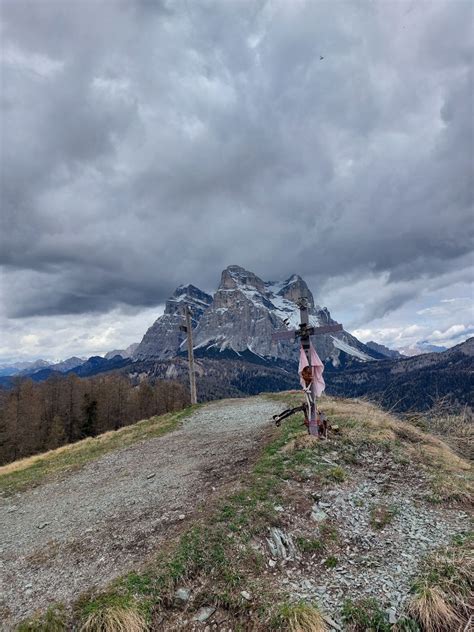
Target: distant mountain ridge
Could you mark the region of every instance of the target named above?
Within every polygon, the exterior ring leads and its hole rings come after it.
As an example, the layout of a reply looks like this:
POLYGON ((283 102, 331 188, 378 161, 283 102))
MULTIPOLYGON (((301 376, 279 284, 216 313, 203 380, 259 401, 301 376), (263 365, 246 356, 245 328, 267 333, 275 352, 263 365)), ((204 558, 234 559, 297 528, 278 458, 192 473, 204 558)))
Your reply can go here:
POLYGON ((409 346, 400 348, 401 355, 407 357, 411 357, 424 354, 433 353, 441 353, 447 350, 445 346, 434 345, 425 340, 423 341, 419 341, 409 346))
POLYGON ((104 358, 109 360, 117 356, 121 356, 123 358, 128 358, 132 357, 139 345, 139 343, 133 343, 125 349, 117 350, 110 351, 105 354, 104 358))
MULTIPOLYGON (((69 369, 65 370, 57 370, 55 365, 49 365, 41 369, 23 374, 0 376, 0 385, 7 388, 11 387, 15 380, 21 378, 27 378, 37 382, 43 381, 53 377, 64 377, 71 374, 77 375, 80 377, 87 377, 106 372, 123 368, 132 362, 130 358, 123 358, 119 355, 110 359, 106 359, 100 356, 93 356, 76 364, 69 369)), ((64 366, 65 363, 58 363, 64 366)))
POLYGON ((29 376, 45 370, 49 370, 57 372, 64 373, 84 363, 86 359, 73 356, 73 357, 67 359, 56 363, 45 360, 42 359, 30 362, 20 362, 9 365, 0 365, 0 376, 4 377, 9 376, 19 376, 17 377, 29 376))
POLYGON ((40 369, 50 366, 51 363, 42 359, 32 361, 21 361, 9 364, 7 363, 0 365, 0 376, 9 376, 18 375, 29 371, 33 372, 40 369))
POLYGON ((474 411, 474 336, 466 341, 443 352, 435 352, 396 360, 388 359, 375 363, 364 363, 352 366, 342 373, 326 371, 325 377, 329 393, 347 397, 369 397, 378 401, 383 407, 402 412, 410 410, 428 410, 438 399, 448 398, 454 411, 466 406, 474 411))
POLYGON ((393 359, 402 358, 403 356, 399 351, 390 349, 384 345, 377 343, 373 341, 370 341, 365 343, 368 347, 378 352, 384 356, 393 359))

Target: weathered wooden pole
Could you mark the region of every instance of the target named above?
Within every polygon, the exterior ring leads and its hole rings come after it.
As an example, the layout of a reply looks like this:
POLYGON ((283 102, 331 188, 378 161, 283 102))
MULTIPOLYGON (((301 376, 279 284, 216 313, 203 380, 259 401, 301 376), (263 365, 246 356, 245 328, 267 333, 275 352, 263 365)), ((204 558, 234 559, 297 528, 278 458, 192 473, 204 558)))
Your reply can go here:
POLYGON ((185 306, 186 327, 188 351, 189 370, 191 404, 197 404, 197 396, 195 376, 194 363, 193 344, 192 335, 191 312, 189 306, 185 306))
POLYGON ((310 343, 310 333, 308 312, 307 301, 303 296, 297 303, 300 309, 300 338, 302 345, 304 351, 308 361, 308 365, 311 366, 310 343))

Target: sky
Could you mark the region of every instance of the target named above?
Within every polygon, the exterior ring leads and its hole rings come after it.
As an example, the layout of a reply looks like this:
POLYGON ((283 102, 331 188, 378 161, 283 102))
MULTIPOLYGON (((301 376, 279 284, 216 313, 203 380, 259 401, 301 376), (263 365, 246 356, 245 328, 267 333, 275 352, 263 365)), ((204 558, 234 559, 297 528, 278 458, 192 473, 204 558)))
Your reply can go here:
POLYGON ((266 280, 284 279, 295 273, 305 278, 318 304, 327 306, 335 318, 363 341, 372 340, 400 349, 422 340, 449 347, 474 335, 473 248, 473 42, 474 4, 469 0, 326 1, 280 0, 77 0, 0 0, 1 102, 0 361, 101 354, 139 341, 177 285, 191 283, 212 294, 217 288, 222 268, 237 263, 266 280))

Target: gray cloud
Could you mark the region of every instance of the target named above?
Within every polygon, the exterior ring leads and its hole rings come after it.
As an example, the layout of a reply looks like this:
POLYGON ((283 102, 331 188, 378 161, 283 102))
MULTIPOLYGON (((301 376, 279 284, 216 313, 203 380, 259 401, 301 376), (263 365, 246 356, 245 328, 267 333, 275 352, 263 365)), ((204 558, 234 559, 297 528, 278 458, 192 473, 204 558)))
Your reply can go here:
POLYGON ((390 289, 366 306, 365 317, 380 317, 413 299, 428 280, 445 279, 447 270, 464 277, 472 259, 472 169, 473 165, 471 36, 472 6, 469 2, 405 3, 259 2, 163 2, 120 0, 104 3, 23 2, 3 2, 2 242, 1 255, 6 311, 13 317, 108 311, 118 306, 149 306, 163 302, 177 284, 191 282, 207 290, 215 289, 221 268, 236 262, 270 279, 297 272, 310 279, 315 289, 349 273, 360 279, 381 275, 390 289))

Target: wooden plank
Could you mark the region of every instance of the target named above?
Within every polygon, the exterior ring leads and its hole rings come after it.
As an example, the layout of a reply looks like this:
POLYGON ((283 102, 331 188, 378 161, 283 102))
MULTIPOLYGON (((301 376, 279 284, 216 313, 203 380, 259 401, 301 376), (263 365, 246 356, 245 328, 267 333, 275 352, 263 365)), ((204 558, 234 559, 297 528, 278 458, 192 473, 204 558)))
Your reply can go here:
POLYGON ((333 325, 329 325, 318 327, 313 327, 314 333, 310 334, 312 335, 316 335, 335 332, 342 331, 344 327, 340 324, 335 324, 333 325))
POLYGON ((282 340, 289 339, 294 339, 295 337, 295 332, 293 331, 279 331, 281 332, 276 332, 272 334, 272 338, 271 336, 272 341, 282 340))
MULTIPOLYGON (((310 335, 317 335, 336 332, 344 330, 342 324, 334 324, 332 325, 327 325, 319 327, 315 327, 307 328, 306 333, 310 335)), ((300 333, 299 330, 292 330, 290 331, 277 331, 272 334, 272 341, 284 340, 293 339, 299 336, 300 333)))

